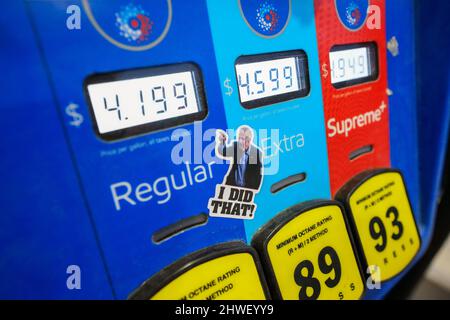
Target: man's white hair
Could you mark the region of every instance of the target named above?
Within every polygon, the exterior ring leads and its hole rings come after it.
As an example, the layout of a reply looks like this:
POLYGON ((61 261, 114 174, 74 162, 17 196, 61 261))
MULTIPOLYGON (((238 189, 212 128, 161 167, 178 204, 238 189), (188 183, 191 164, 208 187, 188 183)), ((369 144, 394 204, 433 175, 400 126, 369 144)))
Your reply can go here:
POLYGON ((248 126, 241 126, 239 129, 239 133, 237 134, 243 133, 245 137, 248 137, 251 141, 253 138, 253 133, 252 129, 248 126))

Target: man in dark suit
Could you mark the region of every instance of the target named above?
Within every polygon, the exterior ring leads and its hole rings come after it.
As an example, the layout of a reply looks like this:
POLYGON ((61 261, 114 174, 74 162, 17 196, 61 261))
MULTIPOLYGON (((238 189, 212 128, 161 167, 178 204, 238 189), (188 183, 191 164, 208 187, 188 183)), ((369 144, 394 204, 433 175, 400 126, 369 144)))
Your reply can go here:
POLYGON ((262 152, 252 143, 253 137, 253 133, 251 127, 243 126, 238 129, 238 140, 229 145, 226 145, 227 137, 226 133, 220 132, 218 138, 219 140, 218 153, 225 158, 232 158, 231 165, 230 163, 231 168, 226 179, 225 185, 227 185, 251 189, 259 190, 262 180, 262 152))

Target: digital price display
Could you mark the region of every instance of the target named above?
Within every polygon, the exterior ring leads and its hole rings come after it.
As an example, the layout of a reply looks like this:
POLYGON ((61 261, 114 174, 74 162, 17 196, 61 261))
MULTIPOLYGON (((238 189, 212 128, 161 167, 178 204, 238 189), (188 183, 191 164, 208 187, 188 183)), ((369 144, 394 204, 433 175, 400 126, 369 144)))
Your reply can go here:
POLYGON ((207 113, 203 84, 200 70, 195 64, 185 63, 158 67, 123 71, 105 74, 99 74, 88 77, 84 83, 85 93, 91 109, 96 133, 104 140, 114 140, 167 128, 204 119, 207 113))
POLYGON ((342 45, 334 46, 331 50, 329 55, 331 74, 331 82, 335 88, 342 88, 375 80, 378 78, 378 66, 377 47, 376 43, 366 43, 362 44, 342 45))
POLYGON ((239 57, 236 61, 235 65, 236 77, 239 90, 239 95, 241 104, 244 108, 251 109, 303 97, 309 95, 310 87, 307 57, 304 51, 298 51, 292 51, 239 57))
POLYGON ((379 169, 364 172, 358 175, 351 180, 337 193, 336 198, 346 204, 347 212, 353 224, 359 244, 365 269, 371 265, 373 277, 383 281, 389 280, 396 276, 405 269, 418 253, 421 245, 420 235, 414 217, 403 178, 400 172, 392 169, 379 169))

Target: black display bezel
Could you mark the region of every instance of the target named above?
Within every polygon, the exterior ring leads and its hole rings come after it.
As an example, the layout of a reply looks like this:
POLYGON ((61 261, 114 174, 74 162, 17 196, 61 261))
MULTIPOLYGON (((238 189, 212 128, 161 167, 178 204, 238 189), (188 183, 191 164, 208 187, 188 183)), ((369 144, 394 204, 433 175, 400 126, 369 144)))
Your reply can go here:
MULTIPOLYGON (((369 51, 369 57, 370 61, 374 61, 374 63, 369 63, 369 76, 340 82, 332 83, 332 79, 330 75, 330 82, 336 89, 340 89, 361 84, 374 81, 378 79, 379 75, 379 71, 378 48, 376 42, 365 42, 363 43, 359 43, 340 45, 335 45, 330 49, 330 53, 335 52, 348 50, 362 48, 367 48, 369 51)), ((330 69, 331 71, 331 62, 329 56, 330 69)))
POLYGON ((310 83, 308 58, 304 50, 294 50, 290 51, 278 52, 253 55, 240 56, 235 61, 235 73, 237 89, 240 103, 245 109, 252 109, 266 106, 308 96, 310 92, 310 83), (284 59, 287 58, 297 58, 297 71, 299 84, 301 79, 300 64, 303 63, 303 65, 306 88, 296 91, 253 100, 245 102, 242 102, 240 94, 238 78, 236 66, 245 64, 275 60, 284 59))
POLYGON ((196 121, 200 121, 206 118, 208 111, 203 79, 201 71, 198 65, 194 63, 186 62, 188 63, 182 63, 144 68, 115 71, 116 72, 94 74, 89 76, 84 80, 83 87, 84 94, 88 104, 94 130, 97 136, 101 139, 110 142, 167 129, 196 121), (104 133, 100 133, 92 104, 88 90, 88 86, 94 84, 150 77, 178 73, 182 72, 191 72, 199 111, 195 113, 149 123, 139 125, 104 133))

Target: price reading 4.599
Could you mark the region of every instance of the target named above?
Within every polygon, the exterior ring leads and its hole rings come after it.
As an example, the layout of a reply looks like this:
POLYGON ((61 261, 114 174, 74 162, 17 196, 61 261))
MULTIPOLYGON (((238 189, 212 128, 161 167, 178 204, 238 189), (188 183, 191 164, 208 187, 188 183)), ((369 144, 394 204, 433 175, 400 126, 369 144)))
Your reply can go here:
POLYGON ((309 91, 309 78, 307 60, 306 54, 303 51, 299 50, 250 56, 242 56, 237 59, 235 65, 236 77, 240 101, 245 108, 255 108, 301 97, 306 96, 309 91))
POLYGON ((245 96, 249 97, 253 95, 259 95, 263 96, 267 93, 279 94, 287 91, 294 86, 293 72, 294 73, 292 66, 288 65, 281 68, 275 67, 271 68, 268 70, 256 70, 251 73, 249 72, 245 72, 238 74, 238 83, 241 92, 241 96, 245 96))

